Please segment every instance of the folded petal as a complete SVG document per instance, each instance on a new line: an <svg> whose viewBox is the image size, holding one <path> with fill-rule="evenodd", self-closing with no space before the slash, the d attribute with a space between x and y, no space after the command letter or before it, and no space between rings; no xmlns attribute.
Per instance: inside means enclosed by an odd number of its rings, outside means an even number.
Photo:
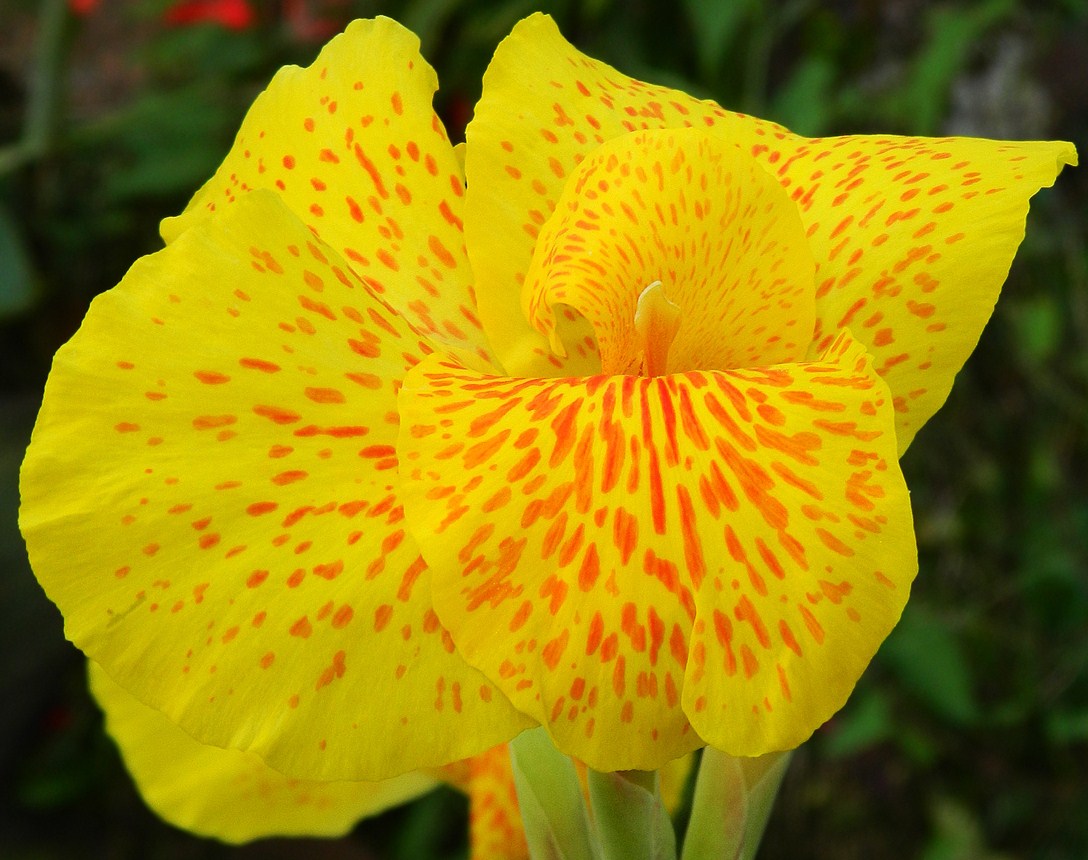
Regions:
<svg viewBox="0 0 1088 860"><path fill-rule="evenodd" d="M370 294L333 249L319 241L271 193L257 192L187 231L162 251L138 262L118 287L95 300L81 330L57 355L22 474L21 522L35 573L65 616L67 635L139 699L161 710L201 742L254 751L282 773L312 779L378 779L472 755L510 738L526 723L482 676L460 659L430 606L427 569L405 527L396 482L396 385L430 347L407 322Z"/></svg>
<svg viewBox="0 0 1088 860"><path fill-rule="evenodd" d="M676 90L644 84L578 52L562 37L551 18L537 13L520 22L498 48L484 78L482 95L467 131L465 233L476 284L480 316L499 361L510 375L538 376L588 372L590 365L576 352L559 359L552 355L546 338L532 328L521 313L521 293L537 236L554 209L566 182L581 160L606 140L640 129L695 127L718 130L734 144L750 144L785 132L773 124L729 113L713 103L701 101Z"/></svg>
<svg viewBox="0 0 1088 860"><path fill-rule="evenodd" d="M814 320L813 260L794 202L744 149L700 129L638 131L604 143L577 165L553 215L540 234L525 283L526 318L550 338L553 352L563 351L556 325L556 305L573 307L592 325L603 374L634 373L657 375L676 370L723 369L803 360L809 350ZM675 309L676 323L674 332L644 332L636 322L645 290L656 283Z"/></svg>
<svg viewBox="0 0 1088 860"><path fill-rule="evenodd" d="M388 18L354 21L343 34L332 40L309 68L285 67L250 109L231 150L214 177L195 196L183 214L163 222L162 231L168 242L210 213L233 203L254 188L276 191L301 220L347 259L347 264L375 291L393 303L416 328L444 344L485 353L486 345L477 317L462 233L464 184L462 167L431 104L438 83L434 71L420 56L418 37Z"/></svg>
<svg viewBox="0 0 1088 860"><path fill-rule="evenodd" d="M817 264L817 308L816 349L825 349L845 326L865 345L892 391L901 454L915 434L945 401L955 376L975 346L992 311L1024 231L1029 198L1041 188L1052 184L1063 165L1077 163L1073 145L1061 142L1012 142L960 138L940 139L864 136L811 140L792 136L756 143L751 150L784 185L798 205Z"/></svg>
<svg viewBox="0 0 1088 860"><path fill-rule="evenodd" d="M518 310L534 245L577 165L605 141L639 129L698 126L748 150L781 183L797 206L817 264L817 323L811 357L819 356L846 326L874 356L877 369L892 387L901 452L948 395L953 378L977 342L1022 236L1028 200L1039 188L1052 184L1062 165L1077 163L1071 143L858 136L810 140L757 118L724 111L718 105L632 79L578 52L561 37L550 18L537 14L521 22L498 49L485 77L482 97L468 131L466 229L482 320L501 363L511 374L540 375L594 372L582 349L557 359L531 324L521 325Z"/></svg>
<svg viewBox="0 0 1088 860"><path fill-rule="evenodd" d="M146 803L167 822L191 832L235 844L272 836L310 836L335 837L347 833L358 820L411 800L433 789L438 783L434 778L415 771L382 782L312 781L289 778L269 768L256 754L199 744L158 711L141 704L93 662L89 664L90 687L106 716L106 728L118 745L126 765Z"/></svg>
<svg viewBox="0 0 1088 860"><path fill-rule="evenodd" d="M501 688L516 706L546 726L560 749L599 770L652 769L706 742L734 755L756 755L797 745L836 710L901 612L917 565L908 497L897 463L889 393L861 348L846 334L819 362L720 372L697 371L654 378L628 376L550 379L515 379L477 374L431 356L408 373L399 398L402 422L399 448L407 522L415 535L428 537L421 550L433 570L434 606L462 655Z"/></svg>

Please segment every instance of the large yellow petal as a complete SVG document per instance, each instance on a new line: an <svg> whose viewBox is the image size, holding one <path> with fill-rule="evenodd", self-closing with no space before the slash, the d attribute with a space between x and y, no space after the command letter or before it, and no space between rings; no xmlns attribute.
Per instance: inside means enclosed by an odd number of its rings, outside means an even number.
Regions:
<svg viewBox="0 0 1088 860"><path fill-rule="evenodd" d="M593 372L579 351L557 360L544 337L517 313L534 246L576 166L603 142L638 129L697 126L747 149L781 183L798 207L817 265L817 324L811 358L819 355L847 326L874 356L878 371L891 385L902 453L917 431L945 400L953 379L979 338L1023 233L1028 200L1039 188L1051 185L1063 164L1076 164L1076 150L1068 143L909 138L892 136L807 139L766 121L730 112L677 91L636 81L573 49L546 16L535 15L521 22L499 47L484 79L483 95L468 131L466 229L483 324L505 369L516 376Z"/></svg>
<svg viewBox="0 0 1088 860"><path fill-rule="evenodd" d="M346 258L347 264L376 292L383 295L418 329L439 342L480 352L486 349L475 308L462 233L464 186L462 167L431 104L438 79L420 55L418 37L388 18L354 21L343 34L332 40L309 68L285 67L251 108L226 159L213 178L196 194L182 215L162 222L163 237L170 241L215 210L228 206L253 189L275 190L302 221Z"/></svg>
<svg viewBox="0 0 1088 860"><path fill-rule="evenodd" d="M756 383L745 391L746 404L731 404L735 427L750 419L754 433L731 454L757 443L779 452L779 457L760 463L750 453L740 471L730 462L748 500L759 508L760 520L740 506L725 516L723 568L703 578L695 590L696 613L683 692L683 709L708 744L733 756L748 757L796 748L843 705L865 668L902 613L918 563L908 493L898 465L890 392L861 345L844 332L818 363L734 374L735 385Z"/></svg>
<svg viewBox="0 0 1088 860"><path fill-rule="evenodd" d="M565 184L579 162L604 141L640 129L695 127L718 130L733 143L750 144L785 132L773 124L726 112L717 105L668 88L646 85L578 52L562 37L551 18L537 13L518 23L498 48L483 80L483 94L468 129L465 168L468 185L465 215L465 233L476 286L480 315L497 357L510 375L539 376L586 372L587 363L573 352L564 360L554 360L546 338L532 328L521 313L521 292L538 234L554 210Z"/></svg>
<svg viewBox="0 0 1088 860"><path fill-rule="evenodd" d="M816 350L825 349L847 325L874 358L876 369L892 388L900 453L904 452L915 434L945 401L955 376L975 346L992 311L1024 231L1029 198L1042 187L1051 185L1064 164L1076 164L1076 152L1070 143L859 136L812 140L793 136L756 143L751 150L783 184L797 202L817 264L817 327L814 339Z"/></svg>
<svg viewBox="0 0 1088 860"><path fill-rule="evenodd" d="M412 533L429 538L421 549L433 571L434 606L464 657L486 673L519 708L546 726L560 749L599 770L652 769L706 742L735 755L756 755L798 744L837 709L903 608L916 567L910 508L896 456L890 396L860 347L845 334L821 362L719 372L692 372L653 378L628 376L550 379L491 378L430 356L408 374L400 394L403 497Z"/></svg>
<svg viewBox="0 0 1088 860"><path fill-rule="evenodd" d="M538 240L525 285L526 317L551 338L553 351L564 349L556 329L555 307L562 304L576 309L593 326L603 374L636 373L651 375L698 369L718 370L801 360L808 354L814 319L813 261L795 204L747 152L726 140L697 129L639 131L602 144L579 164ZM650 331L636 323L647 287L657 284L675 309L676 329L672 332Z"/></svg>
<svg viewBox="0 0 1088 860"><path fill-rule="evenodd" d="M255 754L199 744L159 712L142 704L112 680L96 663L88 663L91 689L105 713L107 731L112 735L140 792L149 806L167 822L194 833L236 844L271 836L343 836L357 821L418 797L436 787L437 780L416 771L381 782L332 782L291 779L271 769Z"/></svg>
<svg viewBox="0 0 1088 860"><path fill-rule="evenodd" d="M396 485L396 388L406 369L431 350L426 341L358 281L333 249L317 240L272 194L256 191L136 264L118 287L96 299L80 331L57 355L23 470L21 522L35 573L65 616L67 635L138 698L161 710L201 742L254 751L283 773L310 779L381 779L423 766L464 758L510 738L526 723L482 676L460 659L430 606L427 569L405 527Z"/></svg>

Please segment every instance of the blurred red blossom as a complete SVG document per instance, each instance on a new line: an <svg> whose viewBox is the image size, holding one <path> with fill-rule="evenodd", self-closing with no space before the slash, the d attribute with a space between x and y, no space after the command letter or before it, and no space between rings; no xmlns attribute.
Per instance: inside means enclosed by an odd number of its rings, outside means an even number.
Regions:
<svg viewBox="0 0 1088 860"><path fill-rule="evenodd" d="M173 25L187 25L208 22L217 23L232 30L246 30L255 24L256 16L253 8L247 0L185 0L170 7L166 12L164 18L167 23Z"/></svg>
<svg viewBox="0 0 1088 860"><path fill-rule="evenodd" d="M342 29L351 16L343 0L319 0L315 3L308 0L284 0L282 8L282 17L294 37L300 41L317 43L326 41Z"/></svg>

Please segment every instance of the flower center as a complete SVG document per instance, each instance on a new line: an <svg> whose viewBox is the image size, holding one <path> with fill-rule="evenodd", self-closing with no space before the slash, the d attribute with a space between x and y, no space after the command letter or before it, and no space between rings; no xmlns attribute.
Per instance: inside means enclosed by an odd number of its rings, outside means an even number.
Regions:
<svg viewBox="0 0 1088 860"><path fill-rule="evenodd" d="M697 129L641 130L607 142L587 156L569 178L551 216L540 233L522 291L523 309L532 326L546 336L555 355L585 349L584 342L570 338L592 327L592 345L585 354L600 362L586 373L659 375L702 369L722 370L775 364L803 359L811 343L815 319L815 264L796 205L779 182L748 153L729 140Z"/></svg>
<svg viewBox="0 0 1088 860"><path fill-rule="evenodd" d="M641 376L659 376L667 374L669 350L680 326L681 309L669 299L660 280L656 280L647 286L638 297L634 317L634 326L641 353Z"/></svg>

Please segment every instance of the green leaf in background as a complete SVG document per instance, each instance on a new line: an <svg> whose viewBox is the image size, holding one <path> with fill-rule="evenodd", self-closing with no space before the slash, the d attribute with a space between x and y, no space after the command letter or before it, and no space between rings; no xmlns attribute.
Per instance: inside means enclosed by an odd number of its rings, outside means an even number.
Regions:
<svg viewBox="0 0 1088 860"><path fill-rule="evenodd" d="M833 118L830 108L832 104L835 75L833 64L825 57L817 55L805 58L798 65L789 79L778 92L772 103L771 113L777 121L796 133L808 136L820 136L826 133Z"/></svg>
<svg viewBox="0 0 1088 860"><path fill-rule="evenodd" d="M1049 296L1040 296L1019 304L1009 312L1016 331L1016 342L1029 362L1041 364L1052 358L1060 344L1064 325L1062 310Z"/></svg>
<svg viewBox="0 0 1088 860"><path fill-rule="evenodd" d="M937 132L945 112L952 83L971 57L971 51L988 30L1015 10L1015 0L990 0L987 2L964 6L936 6L931 9L927 19L928 40L923 49L914 59L906 89L903 95L901 122L918 134L933 134Z"/></svg>
<svg viewBox="0 0 1088 860"><path fill-rule="evenodd" d="M960 803L950 798L939 798L934 802L932 812L934 832L922 856L922 860L1013 860L1007 855L991 852L986 846L981 826L974 814Z"/></svg>
<svg viewBox="0 0 1088 860"><path fill-rule="evenodd" d="M191 88L146 95L132 106L110 130L114 144L123 155L124 164L106 177L104 191L106 199L117 202L140 197L191 192L200 187L212 174L227 151L232 127L241 119L204 87Z"/></svg>
<svg viewBox="0 0 1088 860"><path fill-rule="evenodd" d="M720 2L708 2L704 0L684 0L684 6L692 25L696 52L705 77L712 78L718 74L737 37L739 31L744 22L759 5L751 0L724 0Z"/></svg>
<svg viewBox="0 0 1088 860"><path fill-rule="evenodd" d="M1077 711L1069 710L1056 712L1048 716L1046 727L1048 738L1057 745L1063 745L1088 742L1088 708Z"/></svg>
<svg viewBox="0 0 1088 860"><path fill-rule="evenodd" d="M425 56L439 42L442 31L451 17L459 10L460 0L415 0L406 5L401 16L398 18L405 27L419 36Z"/></svg>
<svg viewBox="0 0 1088 860"><path fill-rule="evenodd" d="M958 638L953 630L923 606L916 603L909 606L895 629L880 649L880 658L906 689L921 700L936 715L954 724L965 725L978 719L979 712L973 692L969 667Z"/></svg>
<svg viewBox="0 0 1088 860"><path fill-rule="evenodd" d="M0 320L4 319L25 310L31 305L33 296L33 271L21 234L7 207L0 201Z"/></svg>
<svg viewBox="0 0 1088 860"><path fill-rule="evenodd" d="M890 737L893 732L893 720L887 695L881 688L864 688L857 691L844 708L834 719L823 748L830 757L845 757L858 754Z"/></svg>
<svg viewBox="0 0 1088 860"><path fill-rule="evenodd" d="M463 860L467 855L467 837L468 803L466 797L448 786L440 787L407 806L385 813L396 825L389 828L391 837L387 852L380 855L391 860L416 860L421 857L436 860Z"/></svg>

